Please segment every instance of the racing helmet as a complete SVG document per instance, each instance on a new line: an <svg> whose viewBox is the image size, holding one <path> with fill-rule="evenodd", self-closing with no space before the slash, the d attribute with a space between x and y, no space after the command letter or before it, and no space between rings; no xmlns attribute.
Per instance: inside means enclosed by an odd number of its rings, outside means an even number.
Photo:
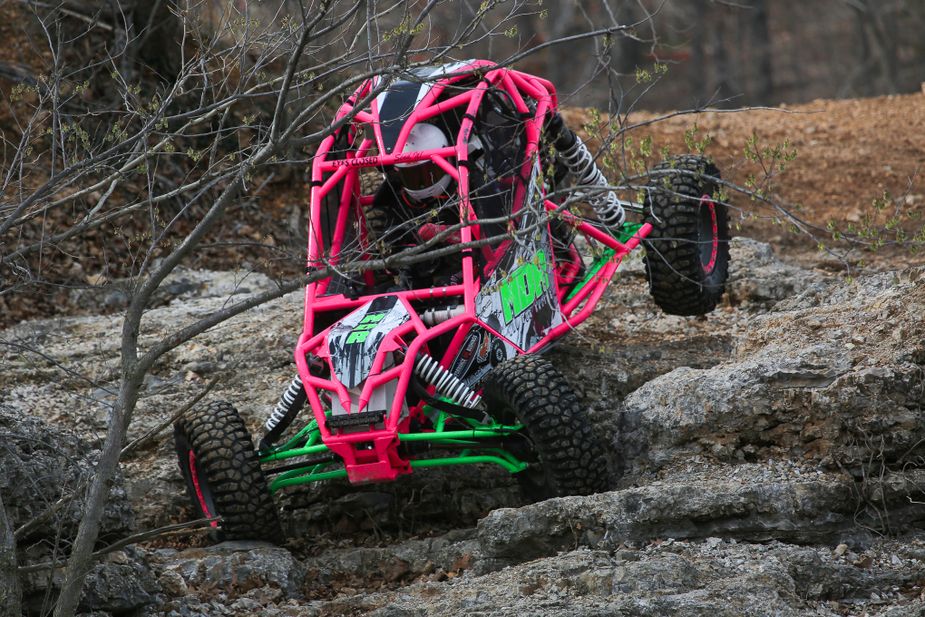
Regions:
<svg viewBox="0 0 925 617"><path fill-rule="evenodd" d="M451 177L433 161L428 159L404 163L396 163L395 166L403 188L410 198L420 202L438 196L446 190L451 182ZM417 123L412 127L402 153L420 152L442 148L449 146L449 141L444 132L435 125L427 123Z"/></svg>

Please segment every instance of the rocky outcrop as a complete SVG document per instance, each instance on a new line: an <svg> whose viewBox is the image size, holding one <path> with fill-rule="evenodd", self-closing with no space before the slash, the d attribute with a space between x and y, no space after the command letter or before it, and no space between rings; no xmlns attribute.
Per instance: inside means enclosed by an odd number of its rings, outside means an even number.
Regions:
<svg viewBox="0 0 925 617"><path fill-rule="evenodd" d="M748 336L740 339L734 358L707 369L680 368L651 380L629 395L618 412L620 429L615 445L627 469L634 474L696 457L732 462L761 460L773 456L850 468L856 474L877 472L866 465L899 465L922 454L925 441L925 284L925 269L919 268L897 273L879 274L828 288L824 293L812 288L752 321Z"/></svg>
<svg viewBox="0 0 925 617"><path fill-rule="evenodd" d="M268 596L300 598L305 572L304 567L288 550L263 543L238 541L228 542L205 548L195 548L179 551L172 549L156 550L150 557L151 564L158 570L161 583L168 595L181 597L189 594L191 590L199 590L212 596L222 594L225 599L234 599L256 589L263 589Z"/></svg>
<svg viewBox="0 0 925 617"><path fill-rule="evenodd" d="M13 525L19 527L38 519L40 523L29 526L17 542L20 565L28 567L60 560L73 540L81 517L80 502L72 497L82 492L92 475L95 451L86 441L73 433L47 424L33 417L23 417L0 407L0 491ZM114 614L124 614L153 603L159 589L145 562L136 551L128 549L109 554L89 572L80 605L81 609L105 611ZM62 584L62 570L49 567L31 571L22 578L23 608L29 614L42 614ZM116 479L101 523L100 542L105 543L126 536L134 528L134 518L120 474ZM65 501L47 516L42 516L63 497Z"/></svg>
<svg viewBox="0 0 925 617"><path fill-rule="evenodd" d="M779 543L747 544L715 537L697 542L666 540L608 551L580 548L484 575L463 577L440 583L418 583L397 593L378 593L344 598L304 611L304 615L450 615L454 614L583 616L587 615L688 616L715 615L732 617L777 615L792 616L809 614L834 617L842 614L895 615L921 614L922 548L894 542L879 543L859 553L839 547L805 547Z"/></svg>
<svg viewBox="0 0 925 617"><path fill-rule="evenodd" d="M747 238L740 237L732 239L730 249L733 255L726 290L725 302L735 306L772 308L776 303L791 298L808 290L819 292L826 288L830 278L815 271L784 262L778 259L770 245Z"/></svg>
<svg viewBox="0 0 925 617"><path fill-rule="evenodd" d="M73 432L50 426L36 418L12 412L0 401L0 470L0 492L13 526L18 528L44 512L61 497L84 486L92 474L93 450L87 442ZM123 536L134 526L133 513L127 501L121 475L111 490L110 498L102 520L101 534L104 539ZM64 540L73 536L80 519L79 503L69 502L46 521L35 526L22 540L59 537Z"/></svg>
<svg viewBox="0 0 925 617"><path fill-rule="evenodd" d="M780 262L766 245L738 238L734 243L728 302L703 319L661 315L648 298L641 263L627 263L597 312L549 356L587 401L593 423L613 443L613 473L622 478L615 492L525 504L508 474L492 469L456 468L417 472L395 484L357 487L338 482L288 491L278 498L290 540L284 547L242 543L207 546L202 535L174 537L162 544L117 553L96 567L81 608L99 615L430 615L764 615L925 614L925 534L925 471L925 268L859 276L850 281ZM20 347L0 346L6 414L0 413L0 432L21 435L0 453L0 463L21 465L0 481L2 497L17 522L33 515L25 483L52 500L55 486L71 486L92 469L91 444L103 430L116 376L118 322L110 317L23 323L2 335ZM210 398L232 400L255 432L291 376L291 352L299 327L301 297L297 292L230 321L165 356L145 383L130 439L147 433L218 377ZM127 503L135 507L135 529L176 522L188 507L169 439L150 443L127 457L106 533L117 537L133 525ZM145 319L142 345L222 305L232 296L268 289L272 281L226 273L180 272ZM73 529L76 511L62 511L62 519L35 534L22 550L25 563L38 559L33 547L53 529ZM48 429L37 418L75 432L28 437ZM54 581L33 577L33 590L54 589ZM63 379L57 362L72 371Z"/></svg>
<svg viewBox="0 0 925 617"><path fill-rule="evenodd" d="M925 512L908 500L925 476L925 471L886 476L861 485L845 474L831 474L779 463L760 465L742 464L733 468L715 467L695 473L672 474L670 480L656 481L644 486L590 496L555 499L515 509L496 509L478 523L478 538L482 556L497 563L517 563L579 546L608 549L661 538L692 539L714 536L756 542L778 540L801 544L832 544L851 535L860 538L883 523L865 509L872 504L888 513L895 529L925 520Z"/></svg>

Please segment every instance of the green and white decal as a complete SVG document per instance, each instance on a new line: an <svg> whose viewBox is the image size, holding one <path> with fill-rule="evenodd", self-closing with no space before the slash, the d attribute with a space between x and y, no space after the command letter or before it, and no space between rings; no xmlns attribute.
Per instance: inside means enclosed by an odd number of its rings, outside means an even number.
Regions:
<svg viewBox="0 0 925 617"><path fill-rule="evenodd" d="M347 316L332 327L327 337L327 343L335 375L347 388L357 387L367 378L384 339L393 330L405 323L410 317L406 309L396 296L382 296L372 300Z"/></svg>
<svg viewBox="0 0 925 617"><path fill-rule="evenodd" d="M517 219L519 229L531 230L527 236L518 238L515 246L510 247L484 283L476 299L476 314L484 324L521 349L530 349L546 335L550 329L562 323L563 318L559 309L554 282L554 264L546 225L540 223L543 212L543 197L542 190L537 181L539 169L536 165L531 178L527 201Z"/></svg>
<svg viewBox="0 0 925 617"><path fill-rule="evenodd" d="M361 343L365 342L371 331L375 329L377 325L388 313L385 312L366 314L358 324L354 326L347 339L345 344Z"/></svg>
<svg viewBox="0 0 925 617"><path fill-rule="evenodd" d="M548 269L548 261L544 251L538 251L534 259L526 262L517 267L507 278L499 283L503 317L505 324L510 324L514 318L520 315L536 302L550 287L550 273Z"/></svg>

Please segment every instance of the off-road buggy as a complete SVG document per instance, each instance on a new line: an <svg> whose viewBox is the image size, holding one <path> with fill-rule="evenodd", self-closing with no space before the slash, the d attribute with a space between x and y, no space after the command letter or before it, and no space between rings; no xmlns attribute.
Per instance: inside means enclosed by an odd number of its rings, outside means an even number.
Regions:
<svg viewBox="0 0 925 617"><path fill-rule="evenodd" d="M415 70L397 79L373 78L361 86L338 110L339 130L321 143L312 163L308 255L308 272L324 275L306 286L303 330L294 353L298 373L266 422L266 433L257 449L233 405L217 401L174 427L179 462L197 513L221 519L214 524L222 537L278 540L281 534L272 493L294 485L339 478L358 483L391 481L426 467L493 463L513 473L531 498L602 492L613 484L605 463L607 447L593 430L580 402L561 374L540 354L590 316L624 257L644 242L646 270L655 302L669 314L694 315L712 311L723 292L729 260L726 207L717 199L719 171L706 159L687 155L667 161L653 169L641 204L622 200L611 190L586 146L561 122L554 87L544 79L480 60ZM423 161L437 166L450 177L456 194L435 206L411 213L393 243L370 234L367 216L398 167ZM429 151L405 152L410 130L419 122L435 123L453 137L448 146ZM414 231L436 219L447 222L447 211L454 222L426 241ZM294 424L307 400L309 415L301 424Z"/></svg>

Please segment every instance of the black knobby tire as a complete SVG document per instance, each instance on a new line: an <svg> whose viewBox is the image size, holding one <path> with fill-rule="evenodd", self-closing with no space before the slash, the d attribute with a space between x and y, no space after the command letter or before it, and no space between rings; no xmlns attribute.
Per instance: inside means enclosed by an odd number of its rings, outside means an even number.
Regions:
<svg viewBox="0 0 925 617"><path fill-rule="evenodd" d="M577 397L562 375L548 361L535 356L523 355L504 362L493 369L486 380L483 396L493 417L502 422L518 421L524 424L529 447L527 454L520 448L511 452L527 459L531 466L516 475L526 497L535 500L568 495L582 495L605 491L612 487L606 461L606 450L586 416Z"/></svg>
<svg viewBox="0 0 925 617"><path fill-rule="evenodd" d="M269 491L268 484L257 457L250 434L236 410L230 403L217 401L209 404L197 415L177 422L174 427L176 449L181 472L184 477L195 511L202 517L222 517L216 528L218 540L261 540L279 543L283 538L276 506Z"/></svg>
<svg viewBox="0 0 925 617"><path fill-rule="evenodd" d="M715 198L720 173L714 164L701 156L686 155L663 162L654 168L647 192L645 221L654 226L646 242L646 270L652 296L657 305L667 313L677 315L703 315L713 310L723 295L729 267L729 227L726 207Z"/></svg>

